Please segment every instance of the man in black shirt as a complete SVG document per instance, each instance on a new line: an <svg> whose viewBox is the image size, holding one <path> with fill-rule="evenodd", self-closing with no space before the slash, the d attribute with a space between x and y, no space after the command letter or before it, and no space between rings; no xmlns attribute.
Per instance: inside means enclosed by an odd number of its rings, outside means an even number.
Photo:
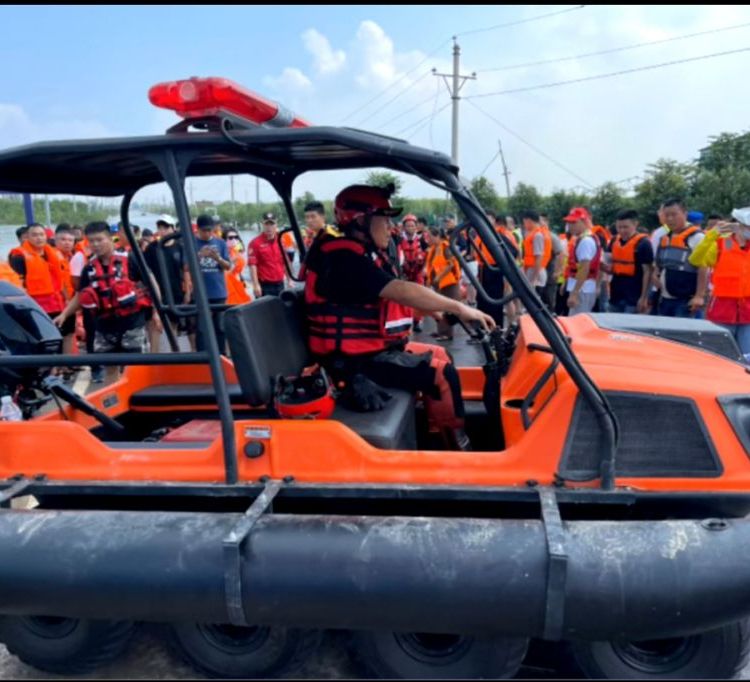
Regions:
<svg viewBox="0 0 750 682"><path fill-rule="evenodd" d="M450 448L471 449L463 428L464 416L459 377L446 350L434 345L408 343L414 309L427 313L453 313L467 323L477 323L489 330L495 326L491 317L459 302L442 296L424 286L400 279L387 253L390 236L390 218L402 212L390 205L390 188L355 185L344 189L336 198L334 207L338 227L345 232L342 238L323 238L315 242L307 257L304 272L309 344L312 353L337 381L345 381L354 406L365 411L383 407L381 386L421 392L424 397L430 430L441 435Z"/></svg>
<svg viewBox="0 0 750 682"><path fill-rule="evenodd" d="M115 253L115 245L108 225L104 222L93 222L86 226L85 233L93 254L82 271L77 292L60 315L53 320L59 327L82 306L94 312L95 324L94 353L125 352L146 352L146 340L144 308L148 307L148 300L145 296L142 288L136 284L142 279L133 254L123 255Z"/></svg>
<svg viewBox="0 0 750 682"><path fill-rule="evenodd" d="M156 223L158 240L147 245L144 255L147 265L157 281L165 303L167 286L170 288L174 304L179 305L183 303L187 277L181 241L175 237L175 219L166 214L160 216ZM166 270L166 279L159 267L158 252L159 248L163 253ZM170 312L167 312L172 328L175 332L179 319Z"/></svg>
<svg viewBox="0 0 750 682"><path fill-rule="evenodd" d="M616 228L618 235L608 247L608 263L602 266L605 271L612 273L608 308L608 312L631 313L647 313L649 309L648 300L652 267L654 256L651 242L647 235L637 232L638 224L638 216L635 210L624 210L617 215Z"/></svg>

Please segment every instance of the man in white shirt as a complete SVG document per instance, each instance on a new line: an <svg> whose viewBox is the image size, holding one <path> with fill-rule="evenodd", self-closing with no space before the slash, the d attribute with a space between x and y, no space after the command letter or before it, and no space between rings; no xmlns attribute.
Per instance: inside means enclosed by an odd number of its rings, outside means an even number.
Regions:
<svg viewBox="0 0 750 682"><path fill-rule="evenodd" d="M597 239L591 234L592 225L590 213L584 207L574 207L564 219L568 226L568 230L575 241L574 256L568 263L568 275L567 284L569 317L580 313L590 313L595 305L597 294L597 284L601 254L601 248Z"/></svg>

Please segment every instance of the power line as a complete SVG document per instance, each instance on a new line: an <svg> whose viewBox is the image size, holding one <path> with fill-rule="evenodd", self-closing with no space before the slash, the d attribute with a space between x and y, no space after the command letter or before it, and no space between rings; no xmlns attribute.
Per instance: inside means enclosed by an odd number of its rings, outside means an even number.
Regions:
<svg viewBox="0 0 750 682"><path fill-rule="evenodd" d="M380 106L375 112L370 114L355 125L359 126L364 125L367 121L376 116L380 113L387 107L400 97L407 92L414 86L429 75L431 74L431 70L428 70L413 82L408 84L407 87L400 91L392 98L388 101Z"/></svg>
<svg viewBox="0 0 750 682"><path fill-rule="evenodd" d="M437 104L439 96L440 90L440 84L439 80L436 80L436 88L435 97L433 103L433 110L432 115L429 122L429 134L430 146L434 149L433 132L433 124L434 120L437 110Z"/></svg>
<svg viewBox="0 0 750 682"><path fill-rule="evenodd" d="M428 125L431 125L433 121L436 116L447 108L450 104L450 101L440 109L431 114L429 121L425 124L423 118L422 123L417 129L410 133L406 138L409 142L423 129ZM434 147L434 143L433 145L431 141L431 147Z"/></svg>
<svg viewBox="0 0 750 682"><path fill-rule="evenodd" d="M407 76L415 71L431 57L444 47L443 46L450 42L450 38L445 40L414 67L405 73L400 78L389 85L378 93L364 104L359 107L346 116L343 120L342 123L346 121L355 114L364 109L377 99L406 78Z"/></svg>
<svg viewBox="0 0 750 682"><path fill-rule="evenodd" d="M584 8L586 5L579 5L568 9L567 9L535 16L525 19L499 24L484 28L470 30L457 33L455 37L479 33L512 26L535 21L545 18L562 14Z"/></svg>
<svg viewBox="0 0 750 682"><path fill-rule="evenodd" d="M477 73L493 72L517 69L521 68L575 60L595 56L615 53L653 45L662 44L725 31L738 29L750 26L750 22L747 23L682 35L669 38L623 46L599 51L591 52L565 57L556 58L497 67L478 70Z"/></svg>
<svg viewBox="0 0 750 682"><path fill-rule="evenodd" d="M403 74L400 78L387 86L366 102L359 107L350 112L342 121L342 124L359 112L363 110L383 95L401 82L409 75L415 71L420 67L430 58L441 50L445 45L451 41L449 37L429 53L416 65L411 69ZM498 29L535 21L545 18L584 8L586 5L580 5L575 7L511 22L496 25L484 28L470 30L458 33L453 38L462 35L466 35Z"/></svg>
<svg viewBox="0 0 750 682"><path fill-rule="evenodd" d="M690 62L749 51L750 47L745 47L739 49L721 52L651 65L641 67L574 79L543 84L521 88L510 89L487 93L481 93L474 95L470 95L464 98L468 100L492 96L517 93L549 88L564 85L612 77L637 72L655 69L668 66Z"/></svg>
<svg viewBox="0 0 750 682"><path fill-rule="evenodd" d="M381 125L380 128L385 128L392 123L396 121L426 104L433 98L431 97L421 101L414 106L402 112Z"/></svg>
<svg viewBox="0 0 750 682"><path fill-rule="evenodd" d="M509 128L499 120L471 101L469 103L481 113L501 127L520 141L555 165L568 173L577 179L589 188L594 189L593 185L566 166L549 155L525 139L517 133Z"/></svg>
<svg viewBox="0 0 750 682"><path fill-rule="evenodd" d="M425 122L433 116L432 113L407 126L394 134L396 136L400 136L408 130ZM435 112L435 116L440 113L452 104L449 102Z"/></svg>

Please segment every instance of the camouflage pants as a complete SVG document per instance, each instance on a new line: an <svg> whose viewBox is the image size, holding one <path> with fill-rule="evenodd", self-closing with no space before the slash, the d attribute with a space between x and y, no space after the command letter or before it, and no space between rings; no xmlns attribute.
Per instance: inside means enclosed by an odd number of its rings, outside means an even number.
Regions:
<svg viewBox="0 0 750 682"><path fill-rule="evenodd" d="M97 330L95 334L94 343L94 353L112 353L116 352L133 353L147 352L147 338L144 326L140 326L133 329L121 332L103 333Z"/></svg>

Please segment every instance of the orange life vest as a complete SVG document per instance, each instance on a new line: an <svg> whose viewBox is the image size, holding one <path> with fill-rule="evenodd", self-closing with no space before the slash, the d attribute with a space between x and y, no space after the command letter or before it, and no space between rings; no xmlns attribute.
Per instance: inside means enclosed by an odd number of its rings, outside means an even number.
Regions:
<svg viewBox="0 0 750 682"><path fill-rule="evenodd" d="M43 248L43 255L39 254L27 240L20 248L25 260L25 267L24 286L28 294L48 313L62 312L64 305L62 293L63 281L61 257L54 248L46 244Z"/></svg>
<svg viewBox="0 0 750 682"><path fill-rule="evenodd" d="M251 298L246 289L244 283L241 278L241 274L244 269L246 262L242 256L238 256L234 259L232 269L225 272L227 288L227 304L232 305L236 305L249 302Z"/></svg>
<svg viewBox="0 0 750 682"><path fill-rule="evenodd" d="M430 284L434 284L437 276L445 270L449 265L449 257L450 259L450 269L437 284L439 289L443 289L456 284L460 281L461 273L460 267L455 257L446 255L449 248L449 244L447 240L443 240L439 244L433 245L428 249L426 259L427 279Z"/></svg>
<svg viewBox="0 0 750 682"><path fill-rule="evenodd" d="M13 269L8 263L0 262L0 280L9 282L11 284L20 288L23 288L22 281L18 274Z"/></svg>
<svg viewBox="0 0 750 682"><path fill-rule="evenodd" d="M750 298L750 243L747 243L743 249L734 237L731 237L717 241L718 254L717 261L712 273L713 293L715 297L742 298Z"/></svg>
<svg viewBox="0 0 750 682"><path fill-rule="evenodd" d="M551 258L552 252L552 240L548 229L543 226L540 226L533 230L524 238L523 247L523 262L524 268L531 268L535 267L536 261L536 257L533 252L533 243L537 234L542 233L544 237L544 250L542 256L541 269L546 268Z"/></svg>
<svg viewBox="0 0 750 682"><path fill-rule="evenodd" d="M316 265L308 259L304 271L306 312L308 324L308 341L311 352L316 355L323 356L335 353L352 356L376 353L403 342L411 331L413 320L413 309L380 297L377 302L369 304L339 304L326 300L315 291L318 275L315 269ZM395 274L391 265L378 253L369 251L364 244L349 238L325 238L319 243L320 256L340 250L348 250L360 256L373 255L377 266L390 269Z"/></svg>
<svg viewBox="0 0 750 682"><path fill-rule="evenodd" d="M571 237L568 244L568 253L567 276L574 279L577 275L578 262L576 256L576 250L578 243L578 237ZM594 257L590 262L587 280L595 279L598 277L599 267L601 259L602 249L600 242L596 237L590 234L579 235L582 238L587 236L592 238L596 245L596 253Z"/></svg>
<svg viewBox="0 0 750 682"><path fill-rule="evenodd" d="M619 276L632 276L636 275L636 253L638 245L642 239L646 238L646 235L642 233L636 233L623 244L619 235L612 241L612 274Z"/></svg>
<svg viewBox="0 0 750 682"><path fill-rule="evenodd" d="M592 225L592 234L599 242L603 249L606 249L610 243L612 239L612 235L608 229L601 225Z"/></svg>
<svg viewBox="0 0 750 682"><path fill-rule="evenodd" d="M75 292L70 269L70 259L58 249L57 249L60 259L60 266L62 281L63 291L66 301L70 300L73 296Z"/></svg>
<svg viewBox="0 0 750 682"><path fill-rule="evenodd" d="M520 251L517 239L513 232L506 227L501 225L495 225L494 228L497 234L503 236L508 239L517 251ZM488 265L495 265L495 261L488 249L480 238L478 236L475 243L486 260ZM480 267L484 265L484 261L479 260Z"/></svg>
<svg viewBox="0 0 750 682"><path fill-rule="evenodd" d="M692 251L688 245L688 238L700 231L696 226L691 225L678 234L671 232L661 237L656 256L657 266L665 272L666 288L670 295L677 298L690 298L695 294L697 283L697 268L688 261Z"/></svg>

